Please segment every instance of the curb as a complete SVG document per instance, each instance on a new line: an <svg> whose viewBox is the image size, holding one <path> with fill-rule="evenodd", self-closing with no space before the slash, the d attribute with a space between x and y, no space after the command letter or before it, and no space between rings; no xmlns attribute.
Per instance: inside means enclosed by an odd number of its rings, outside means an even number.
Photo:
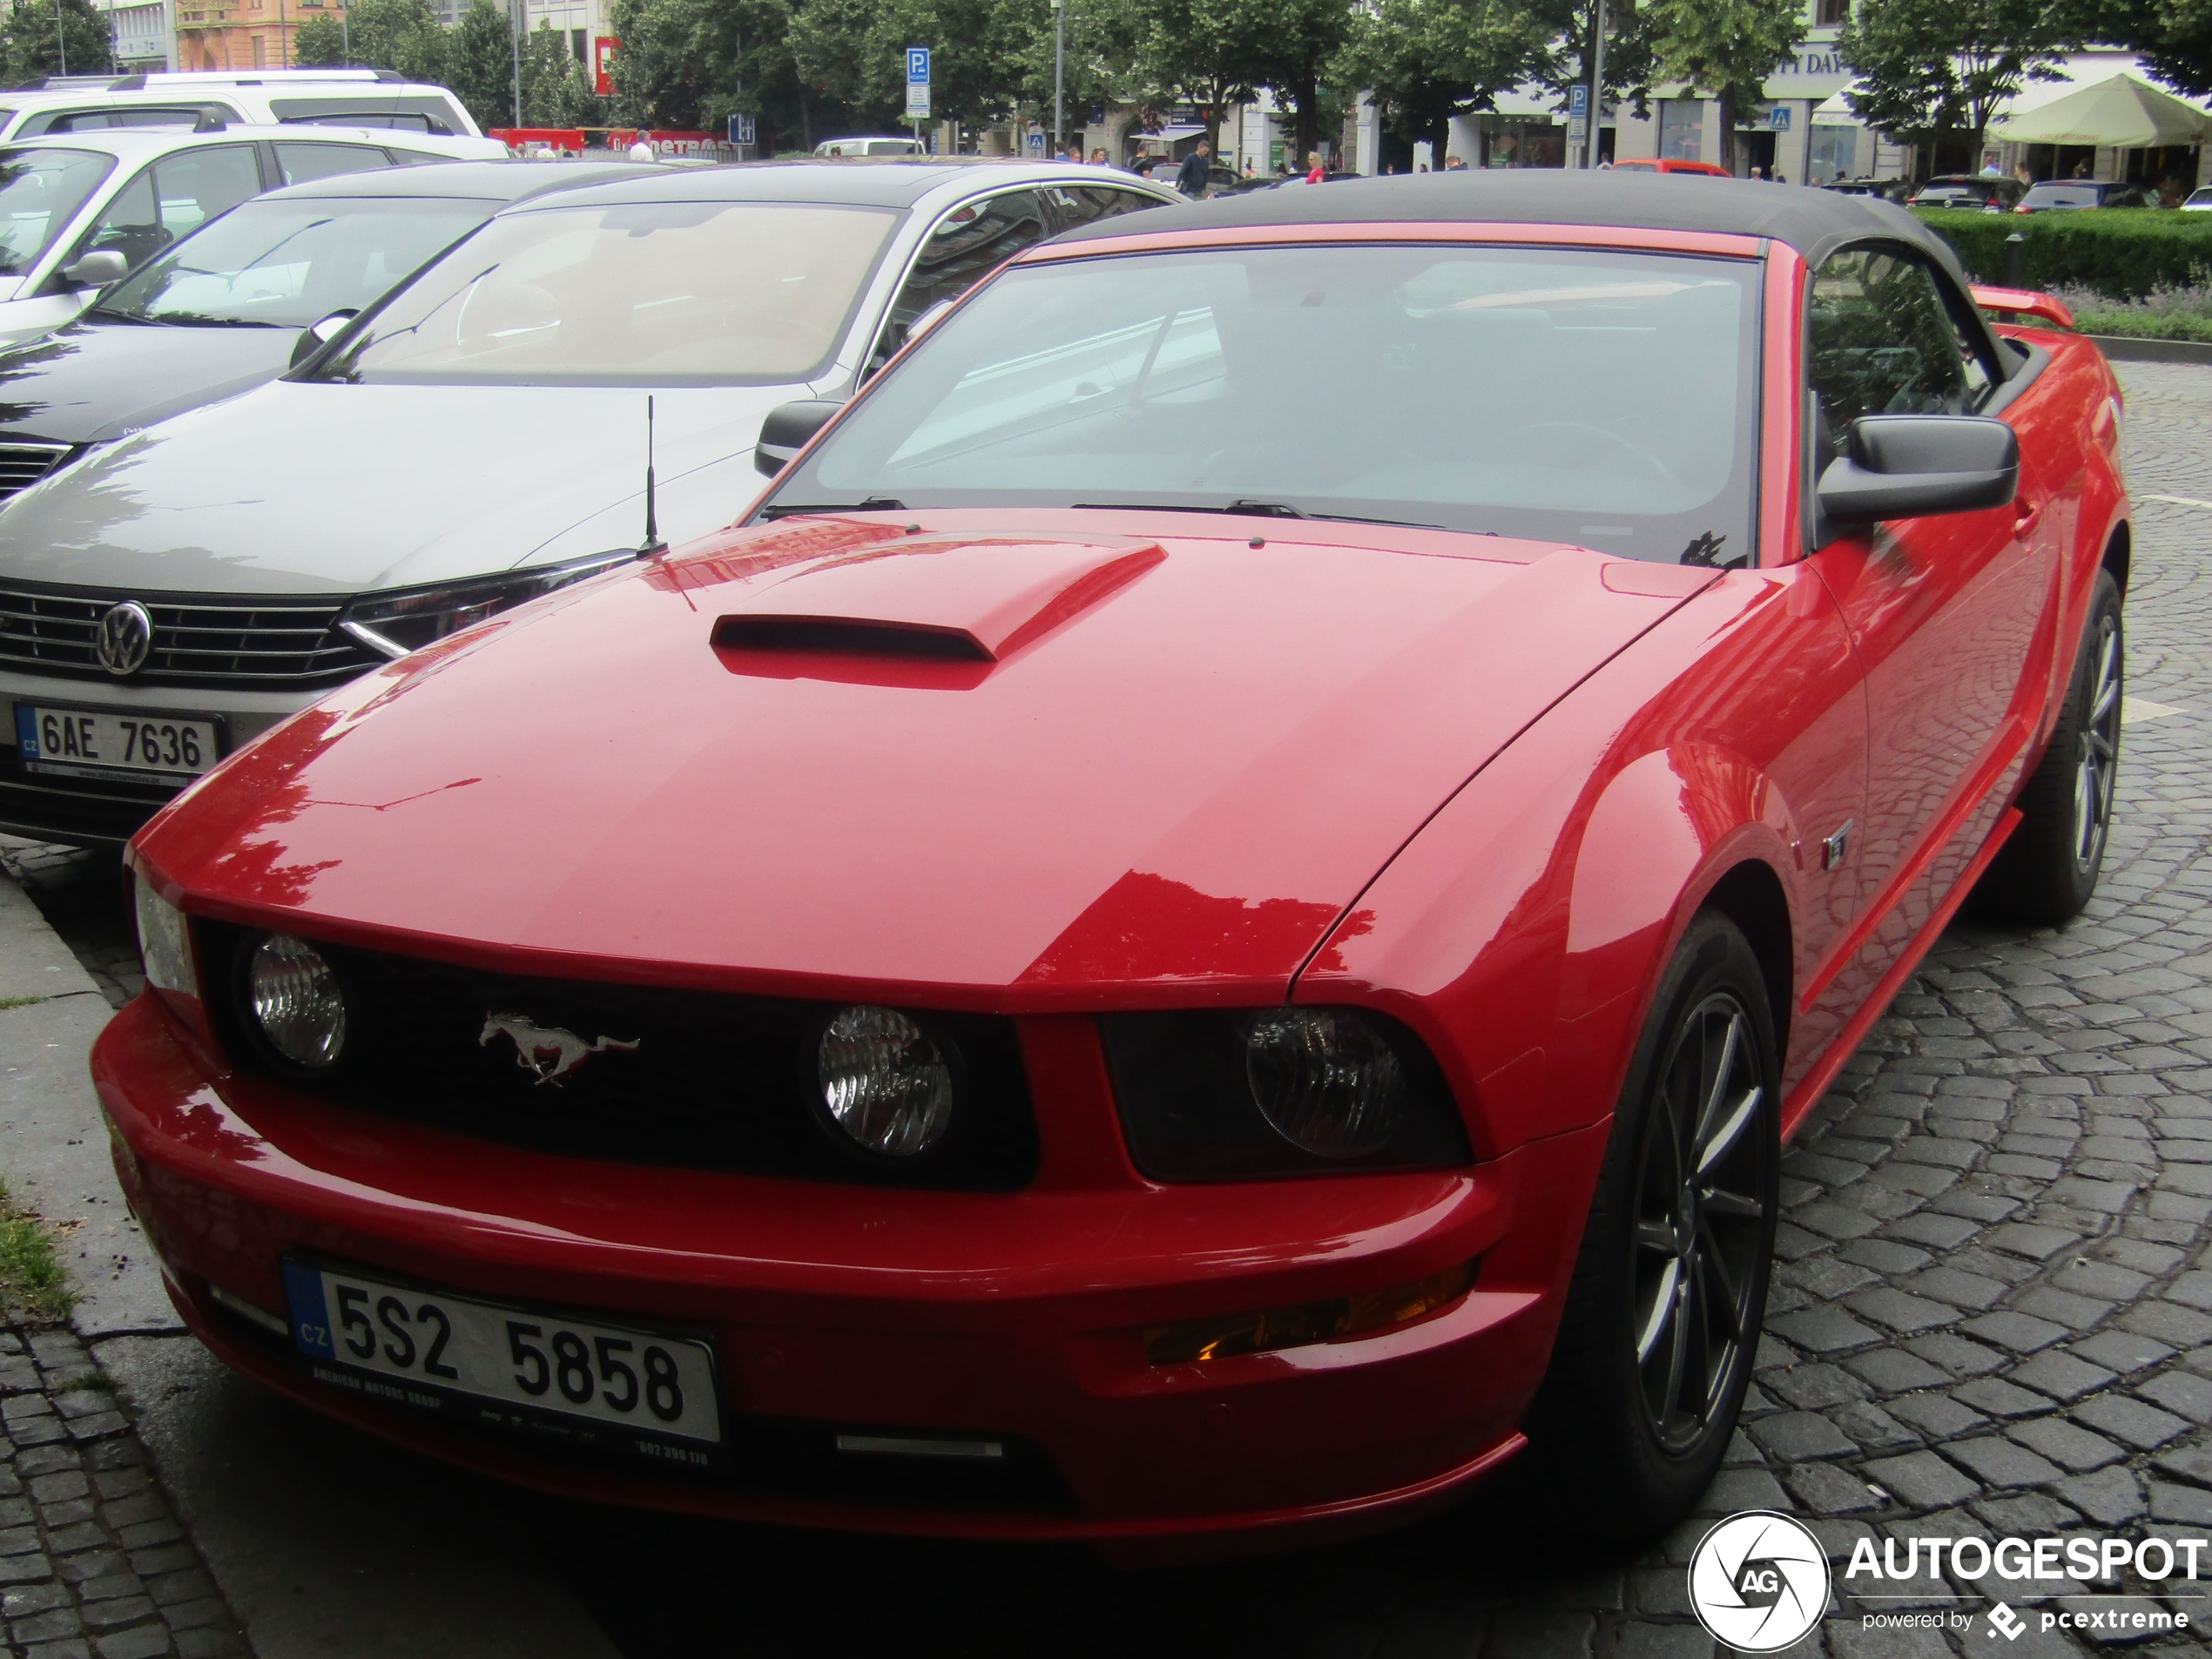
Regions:
<svg viewBox="0 0 2212 1659"><path fill-rule="evenodd" d="M2108 360L2175 362L2212 366L2212 342L2092 334L2086 336L2095 342Z"/></svg>

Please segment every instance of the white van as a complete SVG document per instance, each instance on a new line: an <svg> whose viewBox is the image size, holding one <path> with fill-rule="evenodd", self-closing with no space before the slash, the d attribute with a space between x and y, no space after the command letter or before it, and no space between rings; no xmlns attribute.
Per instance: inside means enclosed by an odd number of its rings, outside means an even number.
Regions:
<svg viewBox="0 0 2212 1659"><path fill-rule="evenodd" d="M818 144L813 152L817 158L846 157L894 157L927 155L927 146L920 140L911 137L865 136L829 139Z"/></svg>
<svg viewBox="0 0 2212 1659"><path fill-rule="evenodd" d="M0 141L118 127L148 127L191 130L203 122L254 125L318 125L387 128L444 138L483 139L483 159L505 157L506 148L483 136L458 98L443 86L411 83L388 69L314 69L138 73L120 76L48 78L0 93Z"/></svg>

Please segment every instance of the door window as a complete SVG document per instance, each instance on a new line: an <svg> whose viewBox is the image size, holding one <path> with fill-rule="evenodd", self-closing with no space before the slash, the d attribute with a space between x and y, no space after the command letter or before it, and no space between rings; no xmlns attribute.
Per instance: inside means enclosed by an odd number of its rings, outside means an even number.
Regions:
<svg viewBox="0 0 2212 1659"><path fill-rule="evenodd" d="M867 367L871 373L900 348L914 322L940 301L955 297L1014 254L1054 232L1037 192L1018 189L954 208L933 227L894 302Z"/></svg>
<svg viewBox="0 0 2212 1659"><path fill-rule="evenodd" d="M1825 453L1817 457L1821 467L1845 451L1851 423L1863 415L1968 413L1986 401L1990 383L1987 370L1949 314L1932 273L1915 258L1891 252L1856 248L1832 256L1816 273L1811 291L1810 380L1824 421Z"/></svg>
<svg viewBox="0 0 2212 1659"><path fill-rule="evenodd" d="M231 145L187 152L167 158L138 173L112 199L77 253L111 249L123 253L134 268L208 219L260 193L261 186L257 156L250 145Z"/></svg>
<svg viewBox="0 0 2212 1659"><path fill-rule="evenodd" d="M279 142L274 147L284 183L288 185L341 174L387 168L391 163L385 151L364 145L289 142Z"/></svg>
<svg viewBox="0 0 2212 1659"><path fill-rule="evenodd" d="M1072 187L1054 186L1047 192L1064 227L1072 227L1164 205L1157 198L1122 188L1099 185L1082 185Z"/></svg>

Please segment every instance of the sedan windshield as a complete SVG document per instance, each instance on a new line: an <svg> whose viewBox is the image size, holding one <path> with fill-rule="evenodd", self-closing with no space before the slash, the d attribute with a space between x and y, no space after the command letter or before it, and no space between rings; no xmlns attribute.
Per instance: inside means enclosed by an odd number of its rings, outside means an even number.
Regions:
<svg viewBox="0 0 2212 1659"><path fill-rule="evenodd" d="M0 151L0 275L21 275L30 270L114 165L113 158L98 152L61 148L37 147Z"/></svg>
<svg viewBox="0 0 2212 1659"><path fill-rule="evenodd" d="M789 383L806 380L831 360L897 216L892 211L824 205L706 202L542 209L499 218L399 293L325 376L370 383L658 384Z"/></svg>
<svg viewBox="0 0 2212 1659"><path fill-rule="evenodd" d="M1595 251L1373 245L1282 246L1105 258L1011 270L927 336L765 504L769 515L859 506L1132 507L1413 523L1567 543L1653 561L1726 563L1749 559L1757 267L1750 261Z"/></svg>
<svg viewBox="0 0 2212 1659"><path fill-rule="evenodd" d="M339 310L361 310L487 216L489 203L435 199L264 199L242 205L185 239L116 289L95 310L94 315L156 323L305 327Z"/></svg>

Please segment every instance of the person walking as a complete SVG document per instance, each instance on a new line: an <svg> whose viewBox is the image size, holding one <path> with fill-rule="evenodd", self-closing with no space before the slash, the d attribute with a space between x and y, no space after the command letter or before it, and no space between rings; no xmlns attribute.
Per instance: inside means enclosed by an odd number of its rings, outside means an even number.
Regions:
<svg viewBox="0 0 2212 1659"><path fill-rule="evenodd" d="M1305 182L1310 185L1318 185L1325 181L1326 174L1321 154L1317 151L1309 152L1306 159L1309 171Z"/></svg>
<svg viewBox="0 0 2212 1659"><path fill-rule="evenodd" d="M1178 191L1192 201L1205 199L1210 183L1211 148L1207 140L1201 138L1182 161L1177 174L1176 184Z"/></svg>

